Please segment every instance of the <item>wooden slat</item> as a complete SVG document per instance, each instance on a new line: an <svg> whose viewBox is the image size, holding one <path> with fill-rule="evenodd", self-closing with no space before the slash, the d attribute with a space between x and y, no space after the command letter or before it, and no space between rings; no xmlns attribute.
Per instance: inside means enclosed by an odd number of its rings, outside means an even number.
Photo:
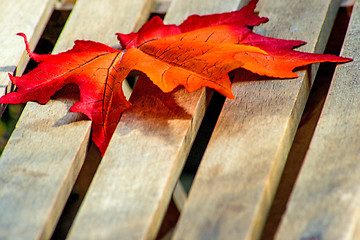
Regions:
<svg viewBox="0 0 360 240"><path fill-rule="evenodd" d="M165 13L167 10L170 4L171 0L155 0L155 1L152 12L157 13ZM61 10L71 10L73 7L76 1L77 0L59 0L56 5L56 9ZM346 0L348 1L350 1L350 0Z"/></svg>
<svg viewBox="0 0 360 240"><path fill-rule="evenodd" d="M243 76L244 81L233 83L233 90L236 100L226 100L200 166L175 232L174 239L255 239L259 238L281 174L282 169L306 101L316 70L315 65L309 74L304 71L298 72L300 78L288 80L267 80L244 71ZM268 36L287 39L302 39L309 43L300 50L311 52L315 51L322 52L336 14L340 1L322 0L315 1L311 0L298 1L286 0L272 0L264 2L259 15L270 17L270 22L255 28L255 32Z"/></svg>
<svg viewBox="0 0 360 240"><path fill-rule="evenodd" d="M68 109L74 102L69 100L55 100L43 106L33 103L28 103L3 153L0 163L0 210L1 214L0 223L0 239L33 239L49 237L66 201L83 161L88 142L90 130L90 121L78 121L80 114L68 113ZM54 52L59 52L71 48L75 39L90 39L103 42L109 45L115 45L117 41L114 33L120 30L129 32L144 20L149 13L151 1L145 0L120 1L116 0L102 0L92 1L90 5L87 0L78 0L64 29L55 48Z"/></svg>
<svg viewBox="0 0 360 240"><path fill-rule="evenodd" d="M341 6L344 7L348 7L353 6L356 0L342 0Z"/></svg>
<svg viewBox="0 0 360 240"><path fill-rule="evenodd" d="M360 219L360 125L360 1L357 1L353 11L341 55L353 58L353 62L338 66L335 72L327 98L302 169L297 181L278 232L276 239L315 239L342 240L359 239Z"/></svg>
<svg viewBox="0 0 360 240"><path fill-rule="evenodd" d="M188 94L181 87L171 94L165 94L145 82L138 82L132 96L133 105L132 109L124 113L96 174L70 233L70 239L116 239L120 236L125 239L153 239L156 235L160 224L170 199L171 194L179 175L205 111L208 100L205 90ZM189 14L198 13L202 14L234 10L245 1L223 0L213 1L173 0L165 19L166 23L178 23L184 20Z"/></svg>
<svg viewBox="0 0 360 240"><path fill-rule="evenodd" d="M155 2L153 12L156 13L166 13L169 7L172 0L155 0Z"/></svg>
<svg viewBox="0 0 360 240"><path fill-rule="evenodd" d="M61 10L72 10L76 2L76 0L58 0L56 4L56 9Z"/></svg>
<svg viewBox="0 0 360 240"><path fill-rule="evenodd" d="M0 64L0 95L5 95L5 89L10 81L8 76L8 72L13 73L17 67L16 75L21 75L24 70L27 63L28 59L24 46L24 43L22 38L15 34L19 32L24 32L28 37L30 43L31 49L33 49L41 35L51 14L55 4L55 0L36 0L33 1L23 0L18 1L0 1L0 49L1 53Z"/></svg>

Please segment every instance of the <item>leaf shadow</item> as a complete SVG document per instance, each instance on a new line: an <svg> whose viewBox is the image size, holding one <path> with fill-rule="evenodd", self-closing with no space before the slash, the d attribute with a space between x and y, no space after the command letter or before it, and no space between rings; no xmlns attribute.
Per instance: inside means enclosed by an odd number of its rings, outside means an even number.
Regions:
<svg viewBox="0 0 360 240"><path fill-rule="evenodd" d="M67 113L57 120L53 125L53 127L59 127L70 124L74 122L82 121L85 120L89 120L87 116L81 113L69 111L70 107L80 100L80 91L77 85L75 84L68 84L54 94L51 98L53 100L61 101L61 103L65 105L67 109Z"/></svg>
<svg viewBox="0 0 360 240"><path fill-rule="evenodd" d="M15 65L7 65L3 66L0 66L0 72L8 72L13 73L15 71L16 67Z"/></svg>
<svg viewBox="0 0 360 240"><path fill-rule="evenodd" d="M129 100L132 104L132 112L136 112L141 113L143 117L158 119L168 120L173 119L191 119L192 115L183 106L187 104L181 101L185 99L179 99L179 96L184 94L184 88L180 86L175 89L169 93L164 93L146 77L141 76L136 84L132 94Z"/></svg>
<svg viewBox="0 0 360 240"><path fill-rule="evenodd" d="M130 99L133 107L124 113L120 121L121 126L116 131L122 135L126 135L133 131L137 132L138 131L142 134L147 136L158 137L166 140L166 142L170 144L178 141L179 132L186 131L191 123L192 125L192 119L196 107L196 103L200 97L201 91L196 91L192 93L188 93L183 87L177 87L172 92L166 93L163 92L148 79L145 77L139 77Z"/></svg>
<svg viewBox="0 0 360 240"><path fill-rule="evenodd" d="M276 78L266 76L262 76L245 69L239 68L241 69L237 69L229 73L231 80L232 78L232 83L234 84L242 82L260 81L273 80L278 79Z"/></svg>

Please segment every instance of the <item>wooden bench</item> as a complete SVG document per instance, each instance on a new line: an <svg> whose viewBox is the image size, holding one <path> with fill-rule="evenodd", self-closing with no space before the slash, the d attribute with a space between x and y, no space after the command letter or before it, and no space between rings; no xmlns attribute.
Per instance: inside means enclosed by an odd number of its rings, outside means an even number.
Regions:
<svg viewBox="0 0 360 240"><path fill-rule="evenodd" d="M89 144L91 122L68 110L75 101L64 99L51 100L47 105L28 102L0 159L0 239L61 239L61 233L55 229L61 216L72 190L80 192L81 206L69 230L68 239L230 239L272 239L275 233L275 239L321 240L360 239L360 1L320 0L264 0L259 5L260 15L269 17L271 21L253 30L264 35L288 39L299 39L309 42L300 50L323 53L340 5L347 6L351 15L341 55L353 58L353 62L338 66L335 71L327 97L310 144L304 160L295 150L303 144L301 135L307 124L307 114L303 118L304 124L299 124L318 68L316 64L307 69L298 71L299 78L288 80L268 80L257 77L256 81L243 81L232 84L236 100L226 99L201 161L188 197L177 182L213 94L211 90L205 89L190 94L181 88L170 95L161 94L152 89L143 97L139 94L140 89L135 87L132 97L136 100L132 109L124 113L107 151L98 167L98 154ZM165 23L179 23L192 13L205 14L235 10L246 4L246 0L224 0L214 1L192 0L153 1L149 0L77 0L53 51L55 53L71 48L75 39L89 39L113 46L117 45L116 32L128 33L135 30L148 19L155 6L167 9ZM21 75L28 61L22 39L14 35L18 32L26 32L33 50L55 8L64 5L54 0L18 0L0 2L0 72L1 94L4 94L9 81L6 73L16 71L16 75ZM174 114L171 108L158 104L153 112L136 106L146 105L149 99L156 103L160 95L167 106L171 105L167 100L174 101L184 110L184 114ZM173 198L181 217L171 222L171 204ZM284 188L291 197L282 196ZM221 98L213 97L212 105ZM244 73L244 78L254 78ZM283 201L282 208L276 205Z"/></svg>

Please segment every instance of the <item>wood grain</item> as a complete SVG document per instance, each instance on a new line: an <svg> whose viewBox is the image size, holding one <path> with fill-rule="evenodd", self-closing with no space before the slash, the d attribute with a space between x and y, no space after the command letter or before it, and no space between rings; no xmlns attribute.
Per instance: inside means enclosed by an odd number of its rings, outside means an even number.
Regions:
<svg viewBox="0 0 360 240"><path fill-rule="evenodd" d="M96 174L92 184L76 219L69 239L117 239L119 235L126 239L153 239L156 235L173 191L205 111L209 96L204 90L188 94L183 88L179 88L170 94L163 94L159 89L148 83L141 81L137 83L131 98L133 105L132 109L124 113ZM177 23L183 21L189 14L198 13L212 13L233 10L237 8L241 1L220 1L210 2L198 0L189 1L173 0L165 19L167 23Z"/></svg>
<svg viewBox="0 0 360 240"><path fill-rule="evenodd" d="M243 76L244 81L234 82L232 87L236 100L226 100L218 121L203 158L175 233L174 239L258 239L260 235L279 180L284 163L310 90L311 83L316 72L316 65L308 72L302 71L298 73L300 78L288 80L268 80L244 71ZM317 1L308 0L304 1L279 0L275 1L265 1L259 15L269 17L270 22L255 28L255 32L268 36L287 39L301 39L309 42L300 50L311 52L321 52L324 47L337 11L340 1L323 0Z"/></svg>
<svg viewBox="0 0 360 240"><path fill-rule="evenodd" d="M360 129L360 53L360 2L357 1L353 10L348 30L342 50L341 55L353 58L353 62L338 66L335 72L327 98L302 169L295 186L277 235L275 239L328 239L347 240L359 238L360 198L359 184L360 180L360 139L359 135Z"/></svg>
<svg viewBox="0 0 360 240"><path fill-rule="evenodd" d="M74 101L58 99L43 106L35 103L28 103L3 153L0 163L0 210L1 214L0 223L0 239L28 239L49 238L66 201L83 161L87 149L91 122L83 119L81 115L67 112ZM92 1L90 5L87 0L78 0L56 45L54 52L59 52L71 48L75 39L90 39L112 45L117 43L114 33L121 30L130 32L149 15L151 1L145 0L122 1L112 0L104 0Z"/></svg>

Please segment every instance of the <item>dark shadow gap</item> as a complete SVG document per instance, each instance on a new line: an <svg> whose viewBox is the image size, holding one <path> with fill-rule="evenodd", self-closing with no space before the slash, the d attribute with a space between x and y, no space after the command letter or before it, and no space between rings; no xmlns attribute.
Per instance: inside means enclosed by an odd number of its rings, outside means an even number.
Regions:
<svg viewBox="0 0 360 240"><path fill-rule="evenodd" d="M332 63L321 63L315 80L313 85L302 117L285 165L275 197L263 230L261 240L270 240L274 239L275 234L280 224L281 219L286 209L286 205L288 201L302 165L320 115L329 89L336 65ZM326 46L324 53L328 54L339 55L344 40L349 20L348 10L344 8L340 8L336 17L333 28Z"/></svg>
<svg viewBox="0 0 360 240"><path fill-rule="evenodd" d="M175 227L180 216L180 213L174 202L173 198L171 198L171 200L166 211L163 221L157 235L156 240L160 240L165 238L165 236L167 236L171 235Z"/></svg>
<svg viewBox="0 0 360 240"><path fill-rule="evenodd" d="M201 160L209 141L217 121L225 100L225 97L218 93L219 92L214 92L201 124L194 142L190 151L180 178L183 184L186 191L189 192L191 186L195 175Z"/></svg>

